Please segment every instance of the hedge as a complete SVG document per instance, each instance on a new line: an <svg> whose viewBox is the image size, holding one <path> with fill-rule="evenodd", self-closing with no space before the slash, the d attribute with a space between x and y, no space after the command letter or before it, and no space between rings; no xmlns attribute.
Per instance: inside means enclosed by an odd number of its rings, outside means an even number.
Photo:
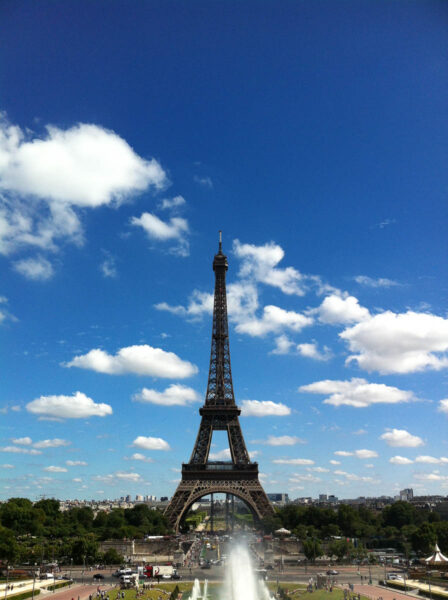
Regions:
<svg viewBox="0 0 448 600"><path fill-rule="evenodd" d="M33 596L33 591L31 590L32 591L25 592L21 594L9 596L7 596L13 599L11 600L24 600ZM40 594L40 589L35 589L34 592L34 596L36 596Z"/></svg>
<svg viewBox="0 0 448 600"><path fill-rule="evenodd" d="M64 581L62 582L54 585L48 586L48 588L47 589L52 591L69 585L71 584L71 581Z"/></svg>

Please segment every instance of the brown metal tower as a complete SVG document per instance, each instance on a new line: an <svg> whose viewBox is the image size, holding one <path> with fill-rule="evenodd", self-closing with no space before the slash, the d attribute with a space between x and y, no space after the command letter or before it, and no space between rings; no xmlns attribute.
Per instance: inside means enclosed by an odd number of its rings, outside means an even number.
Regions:
<svg viewBox="0 0 448 600"><path fill-rule="evenodd" d="M214 308L210 364L207 391L204 405L200 408L199 412L202 418L194 448L189 463L182 464L182 479L165 512L173 528L177 531L183 518L193 503L203 496L213 493L224 493L236 496L247 504L257 520L272 515L274 511L258 479L258 464L251 461L243 437L239 421L240 410L235 403L231 370L229 343L226 293L226 272L228 268L227 258L222 252L222 240L220 231L219 250L214 258L213 265L215 277ZM229 462L208 460L213 432L217 430L227 431L231 458Z"/></svg>

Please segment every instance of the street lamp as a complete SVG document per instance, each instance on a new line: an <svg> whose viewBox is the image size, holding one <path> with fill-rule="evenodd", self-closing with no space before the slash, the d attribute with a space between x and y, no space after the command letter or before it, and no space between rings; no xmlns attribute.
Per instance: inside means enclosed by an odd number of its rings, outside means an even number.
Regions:
<svg viewBox="0 0 448 600"><path fill-rule="evenodd" d="M35 585L36 575L36 564L35 562L35 566L33 574L33 579L32 596L32 600L34 600Z"/></svg>
<svg viewBox="0 0 448 600"><path fill-rule="evenodd" d="M7 596L8 587L9 581L9 577L10 565L7 565L7 577L5 586L5 590L4 599L6 600Z"/></svg>

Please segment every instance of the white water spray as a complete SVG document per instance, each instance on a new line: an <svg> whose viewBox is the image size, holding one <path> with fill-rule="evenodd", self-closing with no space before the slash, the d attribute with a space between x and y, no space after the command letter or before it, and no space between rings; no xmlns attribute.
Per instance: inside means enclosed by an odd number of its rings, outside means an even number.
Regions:
<svg viewBox="0 0 448 600"><path fill-rule="evenodd" d="M235 546L230 553L228 564L228 568L224 585L222 600L271 600L270 594L265 582L257 578L249 555L248 549L244 546Z"/></svg>
<svg viewBox="0 0 448 600"><path fill-rule="evenodd" d="M201 595L200 584L199 580L196 578L193 585L192 592L190 598L190 600L198 600L198 599Z"/></svg>

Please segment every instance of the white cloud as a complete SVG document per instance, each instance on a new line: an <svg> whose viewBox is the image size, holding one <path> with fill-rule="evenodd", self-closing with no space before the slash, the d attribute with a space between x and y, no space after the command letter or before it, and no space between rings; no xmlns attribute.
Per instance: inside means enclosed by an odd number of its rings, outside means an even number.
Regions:
<svg viewBox="0 0 448 600"><path fill-rule="evenodd" d="M340 461L334 460L330 460L330 462L329 460L330 464L335 465L339 465L341 464Z"/></svg>
<svg viewBox="0 0 448 600"><path fill-rule="evenodd" d="M372 477L368 476L360 476L356 474L350 473L340 470L336 470L335 469L334 474L343 477L349 481L361 481L367 483L372 483L374 482Z"/></svg>
<svg viewBox="0 0 448 600"><path fill-rule="evenodd" d="M220 451L209 453L209 458L210 460L223 461L227 461L231 460L231 453L229 448Z"/></svg>
<svg viewBox="0 0 448 600"><path fill-rule="evenodd" d="M79 124L66 130L51 126L46 126L46 135L40 137L27 135L19 127L8 124L4 116L0 121L0 188L5 194L0 200L0 253L8 254L23 246L32 246L50 250L56 250L55 242L61 238L74 243L82 243L82 227L76 209L103 205L118 204L135 194L152 187L160 190L167 182L166 175L157 161L141 159L127 143L115 133L93 124Z"/></svg>
<svg viewBox="0 0 448 600"><path fill-rule="evenodd" d="M72 461L74 460L66 460L66 465L69 466L87 466L88 463L84 461L78 460Z"/></svg>
<svg viewBox="0 0 448 600"><path fill-rule="evenodd" d="M354 452L355 456L361 460L378 457L378 453L376 451L365 449L359 449Z"/></svg>
<svg viewBox="0 0 448 600"><path fill-rule="evenodd" d="M269 305L264 307L261 319L255 318L249 318L243 321L238 322L236 326L236 331L240 333L245 333L255 337L264 335L268 333L274 333L279 332L283 329L288 329L292 331L297 332L313 323L313 319L300 313L285 310L277 306Z"/></svg>
<svg viewBox="0 0 448 600"><path fill-rule="evenodd" d="M4 463L5 464L0 464L0 468L7 469L14 469L15 467L15 466L10 464Z"/></svg>
<svg viewBox="0 0 448 600"><path fill-rule="evenodd" d="M204 177L194 176L194 181L200 185L204 187L209 189L213 188L213 182L210 177Z"/></svg>
<svg viewBox="0 0 448 600"><path fill-rule="evenodd" d="M35 449L30 449L25 447L17 446L7 446L3 447L0 447L0 452L19 453L23 454L38 455L42 454L43 453L39 450Z"/></svg>
<svg viewBox="0 0 448 600"><path fill-rule="evenodd" d="M34 447L39 449L59 447L66 446L70 445L71 442L68 441L63 439L57 438L53 438L55 439L48 439L37 442L33 444Z"/></svg>
<svg viewBox="0 0 448 600"><path fill-rule="evenodd" d="M367 430L361 428L361 429L358 430L353 432L353 435L364 435L368 433Z"/></svg>
<svg viewBox="0 0 448 600"><path fill-rule="evenodd" d="M166 441L161 438L150 437L138 436L133 442L133 446L146 450L161 450L166 451L171 449L169 445Z"/></svg>
<svg viewBox="0 0 448 600"><path fill-rule="evenodd" d="M41 256L33 258L22 259L13 263L13 266L16 271L28 279L36 281L45 281L51 278L54 273L51 263L45 258Z"/></svg>
<svg viewBox="0 0 448 600"><path fill-rule="evenodd" d="M115 356L99 349L94 349L83 355L77 356L68 363L62 365L68 367L76 367L93 370L97 372L114 375L133 374L166 378L186 378L199 372L196 366L189 362L181 359L174 353L165 351L159 348L155 348L148 345L136 345L120 349Z"/></svg>
<svg viewBox="0 0 448 600"><path fill-rule="evenodd" d="M400 465L404 465L413 464L413 462L411 459L397 455L395 456L390 458L389 461L390 463Z"/></svg>
<svg viewBox="0 0 448 600"><path fill-rule="evenodd" d="M444 400L440 400L439 404L438 411L441 412L448 414L448 399L442 399Z"/></svg>
<svg viewBox="0 0 448 600"><path fill-rule="evenodd" d="M448 463L448 458L446 457L442 457L438 458L430 456L424 455L420 455L416 457L415 461L416 463L435 464L444 464Z"/></svg>
<svg viewBox="0 0 448 600"><path fill-rule="evenodd" d="M322 480L318 477L313 476L313 475L309 473L307 474L296 474L288 480L289 482L293 483L308 482L313 483L321 481Z"/></svg>
<svg viewBox="0 0 448 600"><path fill-rule="evenodd" d="M148 403L166 406L185 406L200 401L199 394L194 389L178 384L172 384L162 392L157 391L152 389L144 388L138 393L133 396L133 400L144 403Z"/></svg>
<svg viewBox="0 0 448 600"><path fill-rule="evenodd" d="M270 401L244 400L242 402L242 416L266 417L267 416L285 416L291 414L291 409L282 403L277 403Z"/></svg>
<svg viewBox="0 0 448 600"><path fill-rule="evenodd" d="M108 405L104 403L96 403L84 394L78 391L71 396L60 395L42 396L27 404L26 408L28 412L46 417L52 417L64 419L67 418L85 418L95 416L103 417L112 414L112 408Z"/></svg>
<svg viewBox="0 0 448 600"><path fill-rule="evenodd" d="M271 446L290 446L298 444L302 444L305 443L304 440L296 436L285 435L281 436L277 436L269 435L266 441L261 441L261 443Z"/></svg>
<svg viewBox="0 0 448 600"><path fill-rule="evenodd" d="M292 341L284 334L279 336L275 340L276 346L271 352L271 354L284 355L289 354L292 349L296 348L296 344Z"/></svg>
<svg viewBox="0 0 448 600"><path fill-rule="evenodd" d="M313 343L303 343L297 345L297 350L299 354L305 357L320 361L325 361L331 359L331 354L328 347L324 346L324 351L322 352L318 349L317 345L314 341Z"/></svg>
<svg viewBox="0 0 448 600"><path fill-rule="evenodd" d="M115 263L115 259L111 256L107 256L104 260L100 265L100 270L105 278L115 278L117 275L117 271Z"/></svg>
<svg viewBox="0 0 448 600"><path fill-rule="evenodd" d="M299 465L315 465L314 460L308 459L299 458L296 458L292 459L275 459L271 461L275 464L280 464Z"/></svg>
<svg viewBox="0 0 448 600"><path fill-rule="evenodd" d="M340 324L357 323L369 318L370 314L368 310L360 305L358 299L350 295L334 293L326 297L317 309L313 309L312 313L317 313L320 321L324 323L333 325Z"/></svg>
<svg viewBox="0 0 448 600"><path fill-rule="evenodd" d="M130 460L134 460L150 463L154 462L152 458L146 456L140 453L135 453L131 455Z"/></svg>
<svg viewBox="0 0 448 600"><path fill-rule="evenodd" d="M141 475L135 472L129 472L117 471L117 472L103 476L99 475L94 477L95 480L103 482L109 484L115 484L117 479L120 480L130 482L141 482L142 480ZM98 491L98 493L105 493L102 491Z"/></svg>
<svg viewBox="0 0 448 600"><path fill-rule="evenodd" d="M391 280L387 278L379 278L375 279L368 276L360 275L353 279L359 284L368 287L378 288L381 287L386 287L386 288L399 285L396 281Z"/></svg>
<svg viewBox="0 0 448 600"><path fill-rule="evenodd" d="M144 212L139 218L135 217L131 218L131 225L142 227L150 239L156 240L164 242L169 241L176 241L178 245L170 249L172 253L185 257L189 255L189 243L186 237L189 232L189 225L186 219L179 217L171 217L167 223L152 213Z"/></svg>
<svg viewBox="0 0 448 600"><path fill-rule="evenodd" d="M340 336L348 342L350 351L355 353L348 358L347 363L355 361L359 367L368 371L377 371L381 373L408 373L420 371L427 369L439 369L448 366L448 357L442 354L448 350L448 320L435 315L409 311L405 313L397 314L390 311L386 311L343 331Z"/></svg>
<svg viewBox="0 0 448 600"><path fill-rule="evenodd" d="M432 473L416 474L414 474L414 478L418 480L427 481L448 481L448 476L444 475L441 475L436 471Z"/></svg>
<svg viewBox="0 0 448 600"><path fill-rule="evenodd" d="M15 444L28 446L32 444L32 440L30 437L26 436L26 437L12 439L12 442Z"/></svg>
<svg viewBox="0 0 448 600"><path fill-rule="evenodd" d="M186 203L185 199L180 195L179 195L172 198L167 198L163 199L159 205L160 210L170 210L179 208L181 206L185 205Z"/></svg>
<svg viewBox="0 0 448 600"><path fill-rule="evenodd" d="M306 287L304 276L292 267L288 267L283 269L276 267L284 257L284 252L282 248L273 242L268 243L262 246L257 246L250 244L241 244L238 239L233 241L233 252L242 262L239 273L240 277L251 279L264 284L279 288L283 293L287 294L304 295Z"/></svg>
<svg viewBox="0 0 448 600"><path fill-rule="evenodd" d="M82 479L80 478L73 478L72 481L76 483L81 483L82 481Z"/></svg>
<svg viewBox="0 0 448 600"><path fill-rule="evenodd" d="M337 380L324 380L299 387L299 392L306 392L318 394L329 395L324 401L325 404L330 404L334 406L340 406L344 405L359 408L364 408L376 404L393 404L407 402L413 400L413 393L394 387L383 384L368 383L365 379L359 378L353 378L350 380L343 381Z"/></svg>
<svg viewBox="0 0 448 600"><path fill-rule="evenodd" d="M320 473L325 473L329 472L329 469L321 467L307 467L307 470Z"/></svg>
<svg viewBox="0 0 448 600"><path fill-rule="evenodd" d="M376 451L365 449L360 449L353 451L335 451L334 454L338 456L348 457L353 456L361 460L379 457Z"/></svg>
<svg viewBox="0 0 448 600"><path fill-rule="evenodd" d="M417 447L425 444L420 437L412 435L406 430L400 430L395 428L386 431L386 433L382 434L379 439L385 440L389 446L396 447Z"/></svg>
<svg viewBox="0 0 448 600"><path fill-rule="evenodd" d="M48 472L59 473L67 472L68 471L65 467L53 466L47 466L49 467L45 467L43 470Z"/></svg>

